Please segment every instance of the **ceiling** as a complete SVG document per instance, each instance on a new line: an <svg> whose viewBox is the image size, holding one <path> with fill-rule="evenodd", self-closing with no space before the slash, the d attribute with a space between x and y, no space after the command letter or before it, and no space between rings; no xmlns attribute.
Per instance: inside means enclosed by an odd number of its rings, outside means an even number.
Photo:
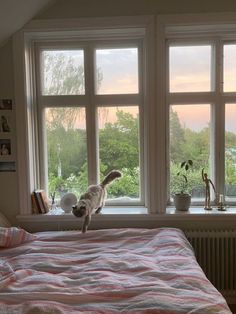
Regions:
<svg viewBox="0 0 236 314"><path fill-rule="evenodd" d="M0 0L0 46L3 46L6 41L17 31L22 28L25 24L37 15L48 8L56 2L56 0Z"/></svg>

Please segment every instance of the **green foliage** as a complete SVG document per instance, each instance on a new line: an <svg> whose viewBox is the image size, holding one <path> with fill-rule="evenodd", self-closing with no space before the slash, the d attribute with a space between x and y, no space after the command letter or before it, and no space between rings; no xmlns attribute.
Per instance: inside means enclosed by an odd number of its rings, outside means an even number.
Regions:
<svg viewBox="0 0 236 314"><path fill-rule="evenodd" d="M50 173L49 178L49 195L50 195L55 191L56 195L55 193L56 198L61 198L65 193L70 192L74 193L78 197L86 190L88 185L87 178L87 166L85 163L78 177L72 173L66 178L65 179L61 177L55 176L54 174Z"/></svg>
<svg viewBox="0 0 236 314"><path fill-rule="evenodd" d="M116 114L117 118L117 122L113 123L106 123L104 128L99 131L100 158L103 164L107 166L106 171L107 172L113 169L119 169L124 168L133 169L139 166L139 142L138 117L133 117L132 114L123 111L119 109Z"/></svg>
<svg viewBox="0 0 236 314"><path fill-rule="evenodd" d="M54 54L50 52L44 52L44 66L45 76L48 80L44 87L45 89L45 94L50 95L63 95L82 94L84 91L84 71L83 66L76 64L75 58L71 56L67 56L63 53L58 52Z"/></svg>
<svg viewBox="0 0 236 314"><path fill-rule="evenodd" d="M179 183L180 193L188 193L189 189L190 189L189 182L188 178L190 170L193 165L193 162L190 158L189 160L183 161L182 161L180 165L180 169L177 173L177 176L180 178Z"/></svg>
<svg viewBox="0 0 236 314"><path fill-rule="evenodd" d="M231 185L235 185L236 183L236 163L234 158L231 157L233 156L227 155L226 156L225 166L226 170L226 174L225 178L226 184Z"/></svg>
<svg viewBox="0 0 236 314"><path fill-rule="evenodd" d="M183 190L186 194L187 193L191 194L194 188L198 188L202 186L201 171L201 169L197 168L192 168L188 173L187 179L188 181L187 185L184 183L186 182L184 178L179 178L178 174L180 170L180 165L175 163L171 163L170 172L170 179L171 177L170 185L170 189L171 193L175 194L176 193L181 193Z"/></svg>
<svg viewBox="0 0 236 314"><path fill-rule="evenodd" d="M185 153L183 149L183 145L185 144L185 135L184 130L181 125L178 116L177 112L173 111L171 107L170 114L170 139L171 137L170 146L170 152L171 160L177 162L175 163L179 163L185 158L183 157Z"/></svg>
<svg viewBox="0 0 236 314"><path fill-rule="evenodd" d="M139 153L138 149L139 145L138 134L138 117L134 117L130 114L119 110L117 113L117 122L113 123L107 123L104 128L100 130L99 136L100 148L100 155L101 161L100 166L101 178L103 178L107 173L113 169L119 169L123 174L122 178L113 183L108 189L108 198L114 198L124 196L135 198L139 198ZM63 193L69 191L74 193L78 196L86 190L88 185L87 174L86 147L86 137L85 130L76 130L68 126L72 124L65 120L66 110L63 115L53 111L54 119L48 119L52 122L52 126L48 127L48 136L49 170L49 190L51 194L56 189L57 197L61 197ZM58 174L58 169L60 163L61 165L61 178ZM55 129L53 126L55 119L57 121Z"/></svg>
<svg viewBox="0 0 236 314"><path fill-rule="evenodd" d="M88 185L87 164L87 148L86 129L75 128L77 115L85 115L85 111L78 108L49 108L47 112L47 144L48 156L49 190L50 194L56 191L58 199L66 191L71 191L78 196L86 190ZM139 149L139 118L118 109L116 122L105 124L104 128L99 130L99 143L100 171L102 179L111 169L117 169L123 172L123 177L108 187L108 198L114 198L124 196L138 199L140 186ZM177 113L171 109L170 114L170 192L175 193L186 192L190 194L192 190L203 186L200 169L205 168L209 173L209 126L198 132L182 126ZM83 67L78 65L71 56L67 57L63 54L54 55L45 53L45 73L50 82L45 88L45 94L59 95L80 94L84 92L84 72ZM231 186L236 185L236 145L236 134L231 132L225 132L226 162L226 184ZM102 74L100 70L96 71L98 88L102 80ZM188 160L180 166L181 161L185 160L188 155ZM194 160L194 169L189 161Z"/></svg>
<svg viewBox="0 0 236 314"><path fill-rule="evenodd" d="M85 139L86 137L85 130L67 130L63 128L59 128L48 133L48 145L49 167L50 171L55 175L58 175L58 167L61 162L61 174L63 178L67 178L72 172L77 175L79 174L79 170L83 165L86 159L87 153L86 141Z"/></svg>
<svg viewBox="0 0 236 314"><path fill-rule="evenodd" d="M187 128L183 129L184 131L184 135L185 141L182 148L184 155L182 156L189 156L190 159L194 160L194 165L197 169L202 167L202 165L208 164L209 156L210 154L209 149L209 145L208 141L209 137L209 127L205 128L198 132L191 130Z"/></svg>
<svg viewBox="0 0 236 314"><path fill-rule="evenodd" d="M130 198L139 198L139 189L140 181L139 183L140 172L139 167L133 169L125 168L121 168L122 176L119 180L115 181L112 185L108 187L108 198L117 198L121 196L126 196Z"/></svg>

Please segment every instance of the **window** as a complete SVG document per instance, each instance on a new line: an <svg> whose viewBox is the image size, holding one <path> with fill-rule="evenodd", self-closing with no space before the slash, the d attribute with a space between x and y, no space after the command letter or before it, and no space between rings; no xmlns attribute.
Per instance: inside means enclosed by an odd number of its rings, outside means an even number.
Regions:
<svg viewBox="0 0 236 314"><path fill-rule="evenodd" d="M210 120L210 104L187 104L183 105L174 105L170 106L170 193L180 193L181 191L180 181L177 175L180 169L180 165L182 161L190 159L194 161L193 171L189 175L189 190L185 192L191 193L192 197L192 202L203 201L204 197L204 187L202 183L201 172L202 168L209 174L211 168L210 147L211 129Z"/></svg>
<svg viewBox="0 0 236 314"><path fill-rule="evenodd" d="M173 203L172 194L180 191L180 185L177 174L180 168L181 162L189 159L193 160L194 165L189 177L189 191L192 195L192 204L203 204L205 187L203 183L201 173L203 169L213 181L216 189L216 195L212 190L212 201L217 201L219 194L224 194L226 202L230 204L235 204L236 198L236 174L236 130L234 126L236 87L235 79L236 63L234 62L236 54L236 44L228 43L224 39L210 40L205 34L202 39L187 38L167 40L168 62L167 68L169 89L167 96L169 111L169 158L169 179L168 183L169 203Z"/></svg>
<svg viewBox="0 0 236 314"><path fill-rule="evenodd" d="M225 148L224 150L225 154L224 155L225 169L224 173L225 175L224 179L225 184L224 188L224 192L226 200L229 204L236 204L236 130L235 126L236 110L235 101L236 103L236 81L235 77L236 69L236 64L235 60L236 54L236 43L223 43L223 79L223 89L225 97L222 105L225 118L224 121L225 128L224 133Z"/></svg>
<svg viewBox="0 0 236 314"><path fill-rule="evenodd" d="M226 44L228 45L224 45L224 81L223 79L224 85L224 92L235 92L236 90L236 80L235 76L236 60L236 44Z"/></svg>
<svg viewBox="0 0 236 314"><path fill-rule="evenodd" d="M236 200L236 130L235 126L236 116L236 104L226 104L225 109L225 191L226 199L230 202L235 202Z"/></svg>
<svg viewBox="0 0 236 314"><path fill-rule="evenodd" d="M181 192L181 183L177 175L179 171L182 162L189 159L193 160L193 169L189 175L188 193L192 194L192 203L204 202L204 186L202 182L201 172L203 168L208 174L212 174L211 137L212 128L211 123L211 104L207 104L207 100L204 96L204 92L208 92L212 90L212 82L214 79L211 74L213 72L211 67L212 63L212 45L202 44L190 44L187 43L179 45L177 43L169 44L169 97L170 101L169 106L169 162L170 176L169 197L172 202L172 194ZM199 93L203 99L201 101L197 100Z"/></svg>
<svg viewBox="0 0 236 314"><path fill-rule="evenodd" d="M170 92L196 92L211 91L211 46L207 45L203 45L197 46L187 45L189 46L170 46L169 52L170 56L169 62L170 76Z"/></svg>
<svg viewBox="0 0 236 314"><path fill-rule="evenodd" d="M72 44L68 42L48 43L37 43L37 66L40 70L37 78L38 82L37 86L38 92L37 105L40 119L38 123L40 127L38 131L40 144L39 151L42 160L40 173L44 175L40 179L40 185L46 189L49 196L55 191L58 200L67 192L74 192L78 197L86 190L88 185L99 183L110 170L119 169L123 175L121 179L109 186L107 204L118 205L144 205L143 176L143 163L140 126L142 119L140 115L140 109L143 105L141 80L142 54L140 42L134 40L129 42L109 43L104 44L91 41Z"/></svg>
<svg viewBox="0 0 236 314"><path fill-rule="evenodd" d="M104 167L108 171L115 169L119 169L121 164L123 165L122 170L123 176L120 180L113 183L108 191L108 199L113 202L119 200L122 202L140 202L141 197L140 188L140 174L139 127L139 111L138 106L130 106L124 107L118 106L116 107L98 107L98 114L99 140L100 172L100 177L104 177Z"/></svg>
<svg viewBox="0 0 236 314"><path fill-rule="evenodd" d="M41 56L41 65L42 75L41 79L42 85L42 95L85 95L84 66L84 54L83 50L67 50L43 50Z"/></svg>
<svg viewBox="0 0 236 314"><path fill-rule="evenodd" d="M47 168L48 170L47 175L48 189L49 195L56 191L56 198L60 199L64 194L70 191L79 197L85 190L88 184L87 162L87 145L85 113L85 108L81 107L54 107L54 108L45 108L46 134Z"/></svg>
<svg viewBox="0 0 236 314"><path fill-rule="evenodd" d="M96 94L102 95L103 94L136 94L139 92L138 77L138 49L134 47L135 48L127 48L120 49L115 48L113 49L96 49Z"/></svg>
<svg viewBox="0 0 236 314"><path fill-rule="evenodd" d="M22 84L20 91L27 91L27 96L22 92L16 97L18 114L20 118L18 139L20 150L18 164L20 181L21 213L29 214L31 210L29 195L32 190L39 187L47 189L49 194L56 189L59 197L66 191L72 191L78 195L90 184L98 183L110 169L119 168L124 174L122 179L111 185L108 191L107 205L130 206L147 206L149 213L165 213L167 204L172 204L172 195L178 188L176 177L177 168L182 160L192 159L194 163L191 179L191 188L193 204L202 206L204 199L204 185L202 181L201 172L203 168L214 183L218 195L223 193L227 204L236 205L236 174L235 170L236 130L234 126L236 101L236 25L225 17L213 17L210 21L202 16L180 16L170 17L159 16L156 20L150 17L120 18L109 20L80 22L73 21L40 27L33 22L16 39L15 47L17 60L20 65L15 73L25 73L24 80L16 79L17 84ZM20 123L26 124L29 128L22 131ZM21 51L21 46L23 38L25 51Z"/></svg>

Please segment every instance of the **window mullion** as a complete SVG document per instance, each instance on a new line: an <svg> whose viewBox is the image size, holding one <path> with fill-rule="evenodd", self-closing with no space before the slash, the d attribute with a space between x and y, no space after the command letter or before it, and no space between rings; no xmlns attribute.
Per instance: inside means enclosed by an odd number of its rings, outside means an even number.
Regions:
<svg viewBox="0 0 236 314"><path fill-rule="evenodd" d="M89 184L97 184L99 176L98 169L99 169L98 164L98 133L96 112L95 95L94 97L95 91L95 69L94 50L91 44L85 51L85 93L88 98L88 102L86 105L86 119L87 141L87 151L88 173L88 180Z"/></svg>
<svg viewBox="0 0 236 314"><path fill-rule="evenodd" d="M204 103L202 104L208 103L212 103L216 101L216 97L215 93L211 92L194 92L192 93L169 93L168 98L170 104L189 104L191 103L198 104Z"/></svg>
<svg viewBox="0 0 236 314"><path fill-rule="evenodd" d="M65 107L65 103L67 107L85 107L88 102L88 96L82 95L49 95L51 96L40 95L38 98L40 102L45 108L49 108L51 107L55 108L56 107Z"/></svg>
<svg viewBox="0 0 236 314"><path fill-rule="evenodd" d="M36 174L34 184L34 188L40 187L47 191L46 187L47 185L46 183L48 179L47 168L46 140L45 128L44 109L45 105L44 103L44 99L41 95L42 86L41 74L42 76L42 69L39 61L41 57L40 53L40 49L36 45L37 49L36 51L37 55L35 61L34 73L35 77L35 86L33 90L34 92L33 94L35 99L37 98L37 106L35 100L33 105L32 106L34 114L34 120L35 125L32 129L34 134L35 144L34 150L35 156L35 160L36 160L34 168Z"/></svg>
<svg viewBox="0 0 236 314"><path fill-rule="evenodd" d="M225 182L224 173L224 141L225 143L224 136L224 130L225 118L224 105L222 97L223 87L223 48L221 40L217 40L215 47L215 97L216 101L213 105L212 112L212 118L213 124L212 137L215 137L212 139L213 147L212 146L214 159L213 168L213 176L217 193L223 194L224 188L224 180Z"/></svg>
<svg viewBox="0 0 236 314"><path fill-rule="evenodd" d="M112 103L112 105L127 106L127 104L132 105L136 105L142 103L142 98L144 97L140 94L122 94L118 95L114 94L115 95L94 95L93 97L95 104L98 104L104 106L110 106Z"/></svg>

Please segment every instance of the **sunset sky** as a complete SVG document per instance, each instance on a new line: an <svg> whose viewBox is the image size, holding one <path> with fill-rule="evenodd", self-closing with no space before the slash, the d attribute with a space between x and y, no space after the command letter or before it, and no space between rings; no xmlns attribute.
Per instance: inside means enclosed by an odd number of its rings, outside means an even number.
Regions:
<svg viewBox="0 0 236 314"><path fill-rule="evenodd" d="M170 70L169 74L170 78L170 92L206 92L211 91L211 55L212 53L210 44L205 46L196 46L174 47L170 47ZM210 121L210 104L206 104L202 105L193 105L189 106L183 105L173 107L177 113L183 126L190 128L197 131L206 126ZM227 92L236 91L236 78L235 74L236 68L236 45L224 45L224 58L223 62L224 68L224 73L223 77L224 81L224 91ZM236 104L226 105L226 130L236 133Z"/></svg>
<svg viewBox="0 0 236 314"><path fill-rule="evenodd" d="M197 46L170 47L170 92L202 92L211 90L211 60L212 50L210 45ZM124 49L100 49L96 50L96 67L102 74L102 78L97 94L125 94L138 92L138 52L137 48L126 48ZM208 125L210 121L210 104L196 105L190 104L186 105L173 106L173 108L178 114L181 124L196 131L200 130ZM236 75L234 74L236 70L236 45L225 45L224 50L224 91L236 91ZM236 104L231 104L226 106L226 129L236 133ZM109 108L105 115L102 115L100 110L99 118L100 128L107 121L115 121L114 113L116 109ZM74 61L75 65L81 66L83 63L83 53L74 51L63 51L64 54L71 57ZM46 77L43 83L49 82L50 78ZM133 112L135 116L137 113L137 107Z"/></svg>

